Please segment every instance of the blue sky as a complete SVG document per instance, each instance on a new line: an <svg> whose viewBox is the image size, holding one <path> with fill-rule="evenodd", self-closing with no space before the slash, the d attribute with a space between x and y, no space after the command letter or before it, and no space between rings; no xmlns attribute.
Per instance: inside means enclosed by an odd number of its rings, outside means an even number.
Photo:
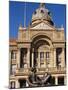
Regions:
<svg viewBox="0 0 68 90"><path fill-rule="evenodd" d="M9 37L12 38L16 38L17 37L19 25L22 24L23 27L24 25L24 11L25 3L24 2L10 1L9 4ZM59 5L61 4L47 4L46 2L45 7L52 13L52 17L54 24L55 22L55 26L59 28L59 26L60 28L62 24L63 24L65 31L66 34L66 6L63 4ZM33 3L27 2L26 5L26 26L28 27L29 24L32 18L32 13L39 7L39 3Z"/></svg>

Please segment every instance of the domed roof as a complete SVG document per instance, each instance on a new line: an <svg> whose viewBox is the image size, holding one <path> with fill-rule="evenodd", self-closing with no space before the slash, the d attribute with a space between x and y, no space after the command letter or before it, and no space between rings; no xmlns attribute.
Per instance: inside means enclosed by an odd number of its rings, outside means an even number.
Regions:
<svg viewBox="0 0 68 90"><path fill-rule="evenodd" d="M48 21L53 25L52 19L51 18L51 14L49 10L45 8L45 4L43 3L41 3L39 8L35 10L35 11L32 16L32 21L38 20L39 19L43 19L47 21Z"/></svg>

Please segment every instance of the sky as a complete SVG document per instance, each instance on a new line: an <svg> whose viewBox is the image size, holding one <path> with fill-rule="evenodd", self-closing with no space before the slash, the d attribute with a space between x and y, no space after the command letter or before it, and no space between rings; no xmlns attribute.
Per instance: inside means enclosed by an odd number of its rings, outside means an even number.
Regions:
<svg viewBox="0 0 68 90"><path fill-rule="evenodd" d="M11 1L9 1L9 38L17 38L18 32L19 29L18 29L21 23L22 26L24 26L24 16L25 2ZM53 21L54 22L56 27L58 28L62 27L60 26L63 25L65 32L66 35L66 5L62 4L53 4L45 3L45 7L51 12ZM27 28L30 23L32 19L32 15L34 11L38 8L39 8L40 3L39 5L39 3L27 2L26 5L26 26Z"/></svg>

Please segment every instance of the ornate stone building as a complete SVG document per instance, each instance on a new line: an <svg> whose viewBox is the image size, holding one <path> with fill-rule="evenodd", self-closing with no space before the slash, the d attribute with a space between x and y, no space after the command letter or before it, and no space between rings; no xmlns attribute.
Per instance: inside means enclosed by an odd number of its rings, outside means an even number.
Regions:
<svg viewBox="0 0 68 90"><path fill-rule="evenodd" d="M66 68L65 51L65 40L64 29L63 27L59 28L57 28L55 27L51 17L50 15L50 11L49 10L45 8L45 5L41 3L38 9L36 9L32 16L32 21L28 27L29 28L23 28L21 25L19 28L18 34L18 38L16 40L12 39L10 39L9 51L10 57L9 55L10 61L10 67L9 84L10 88L15 88L32 87L39 86L56 85L66 85Z"/></svg>

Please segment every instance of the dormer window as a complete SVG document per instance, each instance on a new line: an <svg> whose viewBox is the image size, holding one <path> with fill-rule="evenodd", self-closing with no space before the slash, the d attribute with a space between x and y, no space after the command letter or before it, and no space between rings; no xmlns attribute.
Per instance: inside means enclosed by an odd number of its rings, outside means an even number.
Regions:
<svg viewBox="0 0 68 90"><path fill-rule="evenodd" d="M34 14L38 13L36 12L35 10Z"/></svg>
<svg viewBox="0 0 68 90"><path fill-rule="evenodd" d="M43 9L42 11L41 9L41 13L44 13Z"/></svg>
<svg viewBox="0 0 68 90"><path fill-rule="evenodd" d="M52 12L48 11L48 14L51 18L51 13Z"/></svg>
<svg viewBox="0 0 68 90"><path fill-rule="evenodd" d="M50 15L50 12L48 12L48 15Z"/></svg>

